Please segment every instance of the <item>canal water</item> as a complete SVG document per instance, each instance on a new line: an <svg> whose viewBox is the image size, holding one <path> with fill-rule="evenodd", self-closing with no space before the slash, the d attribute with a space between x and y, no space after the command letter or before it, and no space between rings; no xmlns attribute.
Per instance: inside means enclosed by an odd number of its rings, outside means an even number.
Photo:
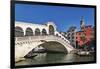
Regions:
<svg viewBox="0 0 100 69"><path fill-rule="evenodd" d="M16 66L23 65L33 65L44 64L48 64L51 63L49 64L56 63L63 63L76 62L84 62L93 61L94 60L94 56L81 56L74 54L70 54L56 53L38 53L38 55L32 58L28 58L23 61L18 62L15 64Z"/></svg>

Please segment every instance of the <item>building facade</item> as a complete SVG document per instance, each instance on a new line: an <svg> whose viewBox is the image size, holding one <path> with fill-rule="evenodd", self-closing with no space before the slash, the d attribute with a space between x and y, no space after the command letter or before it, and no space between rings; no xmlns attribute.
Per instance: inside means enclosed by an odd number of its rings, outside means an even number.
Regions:
<svg viewBox="0 0 100 69"><path fill-rule="evenodd" d="M71 26L68 30L67 32L59 32L67 39L68 39L73 47L76 48L76 31L77 31L75 26Z"/></svg>
<svg viewBox="0 0 100 69"><path fill-rule="evenodd" d="M94 39L94 27L93 29L92 25L85 25L84 19L82 18L80 22L80 26L81 30L76 32L76 43L78 47L77 48L84 47L88 47L92 44L91 43Z"/></svg>
<svg viewBox="0 0 100 69"><path fill-rule="evenodd" d="M82 17L80 21L80 30L77 31L77 28L75 26L71 26L68 30L67 32L59 32L67 39L68 39L73 47L76 48L84 47L85 44L87 47L92 46L93 46L93 45L95 41L94 42L95 36L95 27L92 27L92 25L85 25L85 23L83 17Z"/></svg>
<svg viewBox="0 0 100 69"><path fill-rule="evenodd" d="M73 47L76 48L76 31L77 31L75 26L72 26L72 28L71 26L67 32L67 38L70 42Z"/></svg>

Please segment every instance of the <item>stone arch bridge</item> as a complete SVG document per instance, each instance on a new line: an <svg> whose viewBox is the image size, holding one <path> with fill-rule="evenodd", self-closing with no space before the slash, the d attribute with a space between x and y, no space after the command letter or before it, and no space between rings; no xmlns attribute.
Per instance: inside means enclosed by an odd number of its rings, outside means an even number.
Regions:
<svg viewBox="0 0 100 69"><path fill-rule="evenodd" d="M56 30L56 26L53 22L49 22L43 25L31 23L19 22L15 22L15 58L19 58L23 57L28 54L31 50L44 43L54 42L62 45L55 46L57 45L53 45L56 47L55 48L51 48L54 46L50 46L48 47L49 46L44 46L45 48L49 50L49 48L57 51L68 53L70 53L75 50L70 44L70 42Z"/></svg>

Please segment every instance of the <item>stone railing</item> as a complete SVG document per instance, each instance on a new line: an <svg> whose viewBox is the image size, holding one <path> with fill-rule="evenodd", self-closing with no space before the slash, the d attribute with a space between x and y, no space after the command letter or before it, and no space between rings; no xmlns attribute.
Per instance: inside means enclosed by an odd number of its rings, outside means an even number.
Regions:
<svg viewBox="0 0 100 69"><path fill-rule="evenodd" d="M15 37L15 43L23 42L27 42L28 40L28 42L33 41L34 42L43 40L48 41L56 41L64 45L70 47L68 48L74 49L67 40L64 39L58 36L52 35L47 35L43 36L32 36L20 37Z"/></svg>

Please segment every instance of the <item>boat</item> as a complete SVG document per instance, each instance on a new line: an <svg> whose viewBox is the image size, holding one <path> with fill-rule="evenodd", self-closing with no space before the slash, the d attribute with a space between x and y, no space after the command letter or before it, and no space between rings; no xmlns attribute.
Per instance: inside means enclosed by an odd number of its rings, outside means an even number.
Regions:
<svg viewBox="0 0 100 69"><path fill-rule="evenodd" d="M30 51L26 56L25 54L24 58L32 58L38 55L37 53L33 53L33 51Z"/></svg>
<svg viewBox="0 0 100 69"><path fill-rule="evenodd" d="M77 55L83 56L87 56L91 55L89 51L79 51L78 50Z"/></svg>
<svg viewBox="0 0 100 69"><path fill-rule="evenodd" d="M27 55L23 57L25 58L32 58L38 55L36 54L31 54L33 55Z"/></svg>
<svg viewBox="0 0 100 69"><path fill-rule="evenodd" d="M41 46L37 46L39 47L34 48L33 52L36 53L43 53L47 50Z"/></svg>

